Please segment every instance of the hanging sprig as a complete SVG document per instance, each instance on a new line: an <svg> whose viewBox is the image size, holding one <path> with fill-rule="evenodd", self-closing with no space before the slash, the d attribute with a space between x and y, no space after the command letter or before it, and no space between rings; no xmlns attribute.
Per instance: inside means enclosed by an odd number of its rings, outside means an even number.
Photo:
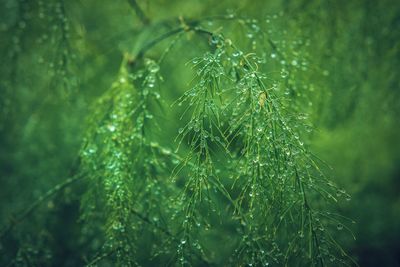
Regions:
<svg viewBox="0 0 400 267"><path fill-rule="evenodd" d="M310 199L316 192L325 198L336 201L333 195L337 189L320 171L318 160L306 150L299 136L299 128L304 127L287 114L283 115L284 109L276 93L275 85L268 88L264 80L270 79L260 71L257 64L258 58L255 54L244 54L229 39L225 39L220 35L212 35L209 43L215 46L214 54L208 53L202 58L196 58L192 61L196 68L199 82L179 99L178 103L188 102L186 113L193 106L191 118L188 124L179 130L180 141L189 136L190 151L187 162L195 155L194 168L186 183L183 198L187 206L186 218L195 218L195 204L201 200L202 193L215 189L232 201L231 195L224 185L217 186L212 182L214 178L212 157L205 141L214 127L226 142L221 144L226 156L234 158L230 161L234 170L234 183L232 189L239 187L241 192L234 201L234 209L243 227L239 228L244 237L238 250L246 256L240 258L246 263L252 264L273 262L278 263L300 257L311 264L324 265L325 257L334 258L335 250L341 253L342 249L333 241L328 243L324 231L326 222L320 219L310 204ZM220 113L229 114L226 129L222 132ZM217 96L224 101L215 102ZM190 231L190 227L185 227L185 233ZM222 89L221 84L228 88Z"/></svg>
<svg viewBox="0 0 400 267"><path fill-rule="evenodd" d="M286 112L274 79L263 72L259 65L261 58L254 53L244 53L228 38L198 26L187 25L173 30L145 46L139 53L133 64L128 64L131 60L124 62L118 80L99 102L102 111L92 116L95 127L91 130L82 154L86 166L91 166L94 180L99 184L104 203L111 215L106 218L106 244L115 251L119 261L134 257L135 237L138 229L146 229L146 225L158 232L161 226L166 238L161 238L169 248L176 243L176 255L171 256L182 265L190 265L194 262L210 262L209 256L200 237L205 230L215 227L215 221L209 217L212 212L217 213L223 222L222 214L230 216L236 225L237 247L230 260L250 265L289 264L298 260L304 264L323 266L327 260L342 261L338 255L344 252L327 230L333 221L339 222L338 218L321 212L311 204L319 196L335 202L334 192L338 189L321 173L319 159L307 150L300 136L302 123ZM185 107L178 120L187 122L178 129L176 151L165 149L155 142L151 133L157 125L152 112L152 103L158 102L160 95L156 90L160 67L155 61L145 58L145 52L169 36L191 31L207 38L210 50L190 61L194 74L191 86L171 107ZM223 211L216 200L223 197L226 207ZM127 66L136 69L142 63L143 68L129 73ZM164 212L153 210L163 202ZM150 216L136 215L147 209ZM154 255L170 254L167 250ZM160 164L160 157L168 162ZM170 165L175 165L171 175ZM165 215L170 216L160 224ZM179 225L169 228L174 222Z"/></svg>

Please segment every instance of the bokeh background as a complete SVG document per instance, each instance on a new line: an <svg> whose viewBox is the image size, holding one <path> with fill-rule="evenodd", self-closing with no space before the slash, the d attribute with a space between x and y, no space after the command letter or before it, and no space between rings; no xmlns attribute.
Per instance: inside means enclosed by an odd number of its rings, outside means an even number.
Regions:
<svg viewBox="0 0 400 267"><path fill-rule="evenodd" d="M261 28L275 41L292 66L291 77L284 86L292 100L294 111L307 113L309 122L317 128L307 139L308 148L330 165L323 170L351 195L351 200L338 205L338 211L357 222L351 228L357 240L344 234L338 237L344 248L363 266L400 266L400 40L400 5L399 1L297 0L186 1L178 0L137 1L152 23L177 17L198 18L229 13L256 19ZM42 1L2 0L0 4L0 150L0 224L5 225L13 217L45 192L65 179L74 165L83 139L85 120L92 104L115 80L124 52L136 53L146 41L159 35L165 30L158 26L144 26L127 0L105 1ZM57 244L51 252L55 257L54 266L76 266L82 263L75 258L78 251L86 246L79 241L79 202L80 188L68 188L63 193L33 212L14 234L25 240L22 246L48 247ZM172 51L163 74L170 87L181 83L180 78L186 76L185 61L196 55L197 46L181 43L178 50ZM224 26L229 35L244 46L252 47L253 38L240 29ZM0 253L20 246L15 238L0 242ZM251 49L272 61L271 51L259 45ZM177 96L165 94L166 99Z"/></svg>

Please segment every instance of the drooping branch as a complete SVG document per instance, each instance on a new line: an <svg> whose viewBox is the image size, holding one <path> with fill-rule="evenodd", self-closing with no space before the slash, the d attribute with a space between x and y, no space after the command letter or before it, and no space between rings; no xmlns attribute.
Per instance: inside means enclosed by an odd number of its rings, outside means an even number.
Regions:
<svg viewBox="0 0 400 267"><path fill-rule="evenodd" d="M139 61L143 58L147 51L148 51L156 45L166 39L180 33L185 32L190 32L190 31L201 34L205 34L209 36L213 36L213 33L197 27L198 23L199 22L194 22L189 24L185 24L182 26L169 31L150 41L143 45L143 46L136 55L133 60L129 61L128 63L133 67Z"/></svg>
<svg viewBox="0 0 400 267"><path fill-rule="evenodd" d="M149 218L132 208L131 210L132 214L136 216L137 218L156 229L160 231L167 236L171 238L172 241L178 244L181 242L178 238L167 229L155 223L149 219ZM85 266L88 267L93 266L104 259L111 256L115 253L115 250L111 250L103 253L99 253ZM195 254L197 258L207 267L210 263L203 255L196 253Z"/></svg>
<svg viewBox="0 0 400 267"><path fill-rule="evenodd" d="M41 196L28 207L21 213L17 216L10 219L10 221L0 232L0 239L1 239L7 235L11 230L25 219L37 208L45 201L49 199L68 186L71 185L85 177L81 174L77 175L69 178L63 182L57 185L51 189Z"/></svg>

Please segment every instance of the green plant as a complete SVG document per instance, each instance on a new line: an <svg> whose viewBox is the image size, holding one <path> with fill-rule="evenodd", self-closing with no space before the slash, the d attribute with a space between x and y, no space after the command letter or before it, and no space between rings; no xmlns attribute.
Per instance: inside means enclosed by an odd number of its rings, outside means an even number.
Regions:
<svg viewBox="0 0 400 267"><path fill-rule="evenodd" d="M82 235L87 245L85 253L91 256L86 265L114 264L118 266L150 265L172 265L303 266L352 265L352 260L334 238L334 231L346 229L347 218L330 211L330 205L340 198L350 198L343 190L336 187L321 171L320 166L324 163L307 149L303 139L312 129L301 109L290 97L285 87L296 78L291 70L297 68L301 61L289 60L284 50L273 38L274 32L264 31L266 22L248 18L232 13L193 20L185 17L159 22L155 26L168 28L159 35L153 28L153 24L135 1L129 1L144 26L143 31L148 34L146 41L134 40L139 48L124 54L115 82L93 104L87 117L86 128L78 159L72 170L72 177L52 189L3 229L1 236L6 237L15 225L32 213L38 206L73 183L81 182L85 189L76 193L82 197L80 214ZM53 98L62 99L76 95L69 80L70 64L67 59L71 48L67 33L68 25L63 1L54 3L61 24L55 38L62 49L60 55L56 50L57 74L51 81L60 85ZM199 43L196 51L185 53L179 59L179 49L190 48L193 42ZM17 255L18 260L10 264L30 264L32 255L26 257ZM27 4L23 1L17 1L20 8Z"/></svg>

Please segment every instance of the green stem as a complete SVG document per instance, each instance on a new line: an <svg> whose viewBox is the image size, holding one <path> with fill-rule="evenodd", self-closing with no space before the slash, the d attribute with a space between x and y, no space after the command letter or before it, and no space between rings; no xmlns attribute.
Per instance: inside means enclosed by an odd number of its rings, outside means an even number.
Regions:
<svg viewBox="0 0 400 267"><path fill-rule="evenodd" d="M43 195L41 196L35 201L18 216L14 218L11 219L9 224L2 229L0 233L0 239L6 236L14 227L20 223L27 217L38 207L45 201L49 199L57 193L64 189L68 186L80 180L85 176L82 175L78 175L71 177L49 190Z"/></svg>
<svg viewBox="0 0 400 267"><path fill-rule="evenodd" d="M131 5L135 12L138 17L144 25L148 25L150 23L150 19L145 15L143 11L138 4L136 0L128 0L129 4Z"/></svg>

